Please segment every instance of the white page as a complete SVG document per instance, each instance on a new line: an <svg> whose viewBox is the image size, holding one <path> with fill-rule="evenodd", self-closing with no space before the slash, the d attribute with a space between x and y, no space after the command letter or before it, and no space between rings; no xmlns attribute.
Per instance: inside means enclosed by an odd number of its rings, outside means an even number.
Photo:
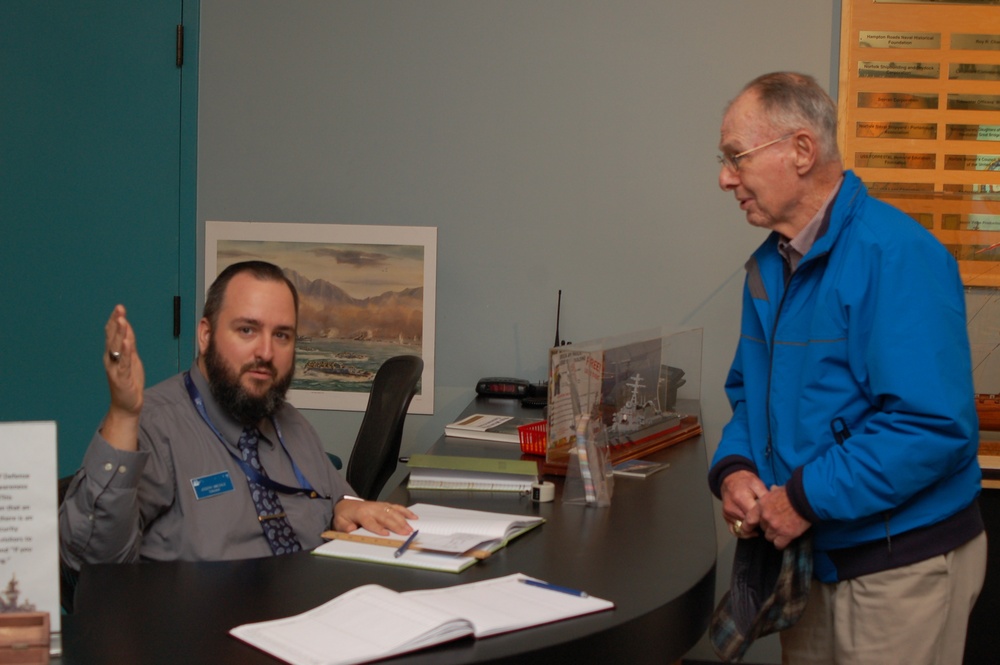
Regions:
<svg viewBox="0 0 1000 665"><path fill-rule="evenodd" d="M57 633L61 631L60 617L57 495L56 422L0 422L0 458L3 462L0 471L0 591L5 594L5 602L12 602L6 596L8 590L16 587L18 592L17 606L24 611L49 612L50 631Z"/></svg>
<svg viewBox="0 0 1000 665"><path fill-rule="evenodd" d="M544 517L498 513L474 510L453 508L429 504L418 503L410 506L410 510L419 516L420 520L411 521L411 527L424 530L425 524L429 533L464 533L480 535L485 538L502 539L523 526L544 522Z"/></svg>
<svg viewBox="0 0 1000 665"><path fill-rule="evenodd" d="M380 659L430 646L473 634L482 637L536 625L540 625L613 608L613 602L592 597L583 597L527 585L519 581L528 577L520 573L501 578L437 589L399 593L377 585L366 585L353 589L314 609L289 618L243 625L232 629L232 635L293 665L348 665Z"/></svg>
<svg viewBox="0 0 1000 665"><path fill-rule="evenodd" d="M506 538L526 527L544 522L544 518L538 517L453 508L429 504L417 503L409 507L420 519L408 521L409 525L420 532L414 544L425 544L430 548L448 552L461 553L489 541L499 544ZM401 544L409 536L392 533L381 536L362 527L350 533L354 536L396 540ZM445 545L452 536L456 540L452 546Z"/></svg>
<svg viewBox="0 0 1000 665"><path fill-rule="evenodd" d="M431 607L461 616L473 622L476 637L483 637L558 621L577 616L612 609L615 605L610 601L590 596L584 597L524 584L520 580L529 578L521 573L503 577L450 587L406 592L402 594L425 603Z"/></svg>
<svg viewBox="0 0 1000 665"><path fill-rule="evenodd" d="M457 573L475 563L478 559L458 555L408 550L401 557L395 557L393 547L337 539L328 541L313 550L313 554L341 558L400 566Z"/></svg>
<svg viewBox="0 0 1000 665"><path fill-rule="evenodd" d="M472 634L470 623L445 612L408 602L401 594L377 585L366 585L351 590L308 612L284 619L243 625L232 629L230 634L293 665L350 665L410 651Z"/></svg>

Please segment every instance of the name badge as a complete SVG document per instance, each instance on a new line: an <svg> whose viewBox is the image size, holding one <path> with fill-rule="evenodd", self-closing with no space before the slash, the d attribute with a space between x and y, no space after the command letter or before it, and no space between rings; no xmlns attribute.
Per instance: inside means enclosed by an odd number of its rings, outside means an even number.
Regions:
<svg viewBox="0 0 1000 665"><path fill-rule="evenodd" d="M234 487L228 471L225 471L213 474L191 479L191 483L197 499L200 500L228 492L233 491Z"/></svg>

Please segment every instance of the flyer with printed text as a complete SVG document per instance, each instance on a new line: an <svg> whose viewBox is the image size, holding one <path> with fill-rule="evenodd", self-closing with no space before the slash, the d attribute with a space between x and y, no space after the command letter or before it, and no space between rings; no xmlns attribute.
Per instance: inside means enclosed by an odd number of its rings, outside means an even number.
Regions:
<svg viewBox="0 0 1000 665"><path fill-rule="evenodd" d="M0 459L4 460L0 474L0 612L48 612L51 632L59 633L61 629L60 618L57 495L56 428L55 422L0 423Z"/></svg>

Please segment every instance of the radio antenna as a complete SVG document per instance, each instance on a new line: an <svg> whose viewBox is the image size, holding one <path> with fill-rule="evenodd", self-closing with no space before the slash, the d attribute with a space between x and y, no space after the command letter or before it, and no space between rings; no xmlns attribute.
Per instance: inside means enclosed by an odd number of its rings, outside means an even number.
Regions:
<svg viewBox="0 0 1000 665"><path fill-rule="evenodd" d="M561 289L558 290L557 307L556 328L555 335L555 339L554 346L556 347L560 346L560 334L559 330L561 307Z"/></svg>

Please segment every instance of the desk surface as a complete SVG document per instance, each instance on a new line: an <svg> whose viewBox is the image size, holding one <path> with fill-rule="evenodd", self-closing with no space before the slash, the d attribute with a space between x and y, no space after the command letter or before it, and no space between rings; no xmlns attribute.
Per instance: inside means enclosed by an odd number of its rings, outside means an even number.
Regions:
<svg viewBox="0 0 1000 665"><path fill-rule="evenodd" d="M706 487L706 452L700 436L649 457L671 463L669 468L645 479L616 477L611 507L597 508L561 503L562 480L556 478L556 501L544 504L533 504L528 497L503 493L395 490L389 500L407 504L425 502L492 511L545 516L547 522L459 575L316 557L308 553L243 561L196 563L184 562L86 566L81 575L74 614L63 618L63 658L64 664L119 663L275 663L274 659L227 635L235 625L301 613L361 584L376 583L400 591L453 585L520 572L554 583L582 589L615 602L615 610L480 640L468 639L380 662L442 665L477 662L548 663L574 658L579 662L667 662L681 657L705 632L714 601L716 543L711 499ZM442 437L430 450L435 453L506 457L516 453L512 445ZM470 405L469 411L499 411L510 406L481 398Z"/></svg>

